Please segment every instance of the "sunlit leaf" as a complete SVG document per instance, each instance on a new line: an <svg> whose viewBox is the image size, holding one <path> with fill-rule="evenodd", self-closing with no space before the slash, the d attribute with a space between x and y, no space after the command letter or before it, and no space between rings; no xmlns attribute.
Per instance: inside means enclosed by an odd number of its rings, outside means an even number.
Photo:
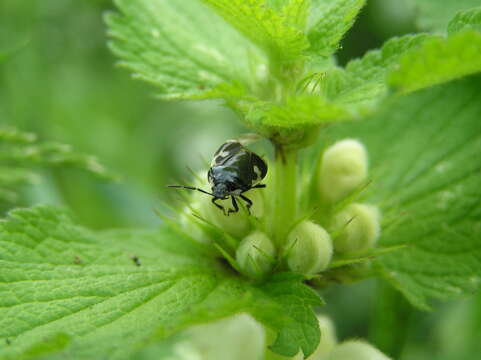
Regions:
<svg viewBox="0 0 481 360"><path fill-rule="evenodd" d="M291 61L296 60L309 45L305 36L297 27L290 24L290 21L283 17L274 9L266 5L264 0L201 0L205 3L208 4L225 19L252 41L257 44L262 48L276 60L280 62Z"/></svg>
<svg viewBox="0 0 481 360"><path fill-rule="evenodd" d="M310 51L317 55L321 55L328 56L338 50L340 41L344 35L352 26L359 12L365 4L365 0L339 0L337 1L331 1L321 2L319 7L315 8L315 15L318 19L310 28L308 37L311 45Z"/></svg>
<svg viewBox="0 0 481 360"><path fill-rule="evenodd" d="M302 283L303 278L293 274L278 274L264 284L254 285L224 267L216 259L213 249L180 235L168 228L148 231L117 231L95 234L74 224L64 212L48 207L12 211L8 219L0 223L0 341L11 345L0 349L0 359L20 358L33 352L41 354L55 352L66 358L73 356L77 359L101 358L107 356L111 359L127 359L147 342L165 338L175 332L193 324L206 322L240 312L248 312L279 335L272 349L280 354L294 356L301 348L307 356L314 351L319 341L319 329L312 307L322 305L321 298ZM47 339L58 339L58 335L66 341L49 340L47 345L43 345Z"/></svg>
<svg viewBox="0 0 481 360"><path fill-rule="evenodd" d="M171 1L167 0L117 0L116 3L122 14L110 13L106 18L110 35L113 39L111 43L112 51L122 59L121 64L134 72L135 77L149 82L158 87L160 98L196 98L213 96L207 93L221 84L235 82L247 87L255 81L258 70L266 65L262 54L244 38L227 24L212 11L196 0Z"/></svg>
<svg viewBox="0 0 481 360"><path fill-rule="evenodd" d="M400 66L389 75L389 84L399 91L404 92L409 92L445 82L474 73L481 72L481 32L469 30L454 34L446 39L435 38L426 41L418 48L409 52L401 59Z"/></svg>

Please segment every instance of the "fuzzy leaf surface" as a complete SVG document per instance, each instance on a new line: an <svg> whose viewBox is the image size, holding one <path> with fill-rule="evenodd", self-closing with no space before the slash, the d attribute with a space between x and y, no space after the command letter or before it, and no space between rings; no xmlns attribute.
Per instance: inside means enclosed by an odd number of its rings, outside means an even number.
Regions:
<svg viewBox="0 0 481 360"><path fill-rule="evenodd" d="M481 164L478 157L481 151L481 79L479 75L422 91L399 99L379 114L362 123L339 126L334 132L336 138L357 137L367 146L370 157L372 182L369 187L367 201L381 206L383 217L381 245L390 246L408 243L407 248L379 257L378 264L384 277L415 305L425 309L429 307L429 299L434 298L444 299L478 290L481 283L481 190Z"/></svg>
<svg viewBox="0 0 481 360"><path fill-rule="evenodd" d="M253 42L257 44L275 59L280 62L296 60L308 46L308 42L303 32L293 25L274 8L267 5L264 0L201 0L210 6L228 22L242 33ZM297 4L302 6L302 1ZM287 10L289 11L292 16L292 10Z"/></svg>
<svg viewBox="0 0 481 360"><path fill-rule="evenodd" d="M319 331L311 306L322 305L320 298L301 283L302 279L286 273L263 284L255 286L227 269L216 260L212 249L180 234L167 227L150 231L117 231L94 233L74 224L66 213L50 207L14 210L0 225L0 342L11 344L0 348L0 359L34 358L52 353L59 358L94 359L127 359L150 342L162 339L192 324L206 322L240 312L248 312L280 335L272 348L285 356L302 349L307 355L314 350L319 340ZM288 305L286 299L292 300Z"/></svg>
<svg viewBox="0 0 481 360"><path fill-rule="evenodd" d="M347 64L346 68L336 68L326 71L320 84L320 92L330 101L343 107L349 112L355 116L369 111L381 100L388 94L387 77L390 71L396 67L403 56L410 51L418 47L432 35L419 34L417 35L409 35L391 39L385 43L381 49L369 51L363 58L353 60Z"/></svg>
<svg viewBox="0 0 481 360"><path fill-rule="evenodd" d="M340 0L336 1L331 1L321 2L315 10L317 20L312 26L309 31L308 37L311 46L310 51L316 55L329 56L338 50L340 41L348 30L352 27L357 16L360 11L365 4L366 0Z"/></svg>
<svg viewBox="0 0 481 360"><path fill-rule="evenodd" d="M261 66L265 66L264 56L242 36L233 29L211 10L197 0L172 1L168 0L117 0L116 4L121 13L111 13L106 16L106 20L112 40L110 44L112 51L122 59L120 64L133 72L134 76L153 84L159 89L159 96L163 98L175 99L219 97L222 93L211 91L234 82L248 88L256 78L255 74Z"/></svg>
<svg viewBox="0 0 481 360"><path fill-rule="evenodd" d="M399 67L390 74L389 79L389 84L399 91L404 92L409 92L445 82L481 71L481 33L473 30L467 30L462 32L454 34L446 39L435 38L426 41L418 48L411 51L402 58Z"/></svg>
<svg viewBox="0 0 481 360"><path fill-rule="evenodd" d="M450 20L455 13L461 10L466 10L480 5L478 0L408 0L415 7L417 16L417 24L423 29L436 30L442 32L444 32L447 25Z"/></svg>
<svg viewBox="0 0 481 360"><path fill-rule="evenodd" d="M299 30L304 31L307 25L308 17L309 12L311 8L311 0L289 0L283 7L281 10L281 16L285 18L290 24L298 28Z"/></svg>
<svg viewBox="0 0 481 360"><path fill-rule="evenodd" d="M381 49L368 52L364 57L349 62L345 69L339 68L334 68L326 72L320 84L320 91L328 101L343 107L354 116L366 114L374 108L391 91L407 93L448 81L481 71L481 33L471 30L465 30L446 38L439 36L426 34L408 35L387 41ZM453 19L453 24L458 23Z"/></svg>
<svg viewBox="0 0 481 360"><path fill-rule="evenodd" d="M329 122L338 121L349 118L349 114L341 107L335 104L329 102L321 96L302 95L288 98L285 103L281 104L261 103L255 103L249 108L244 109L247 115L245 120L254 126L268 126L288 129L295 128L300 128L308 126L314 126Z"/></svg>
<svg viewBox="0 0 481 360"><path fill-rule="evenodd" d="M469 29L481 32L481 7L477 7L472 9L458 12L454 17L448 24L448 32L450 35L454 34L463 30L469 30Z"/></svg>

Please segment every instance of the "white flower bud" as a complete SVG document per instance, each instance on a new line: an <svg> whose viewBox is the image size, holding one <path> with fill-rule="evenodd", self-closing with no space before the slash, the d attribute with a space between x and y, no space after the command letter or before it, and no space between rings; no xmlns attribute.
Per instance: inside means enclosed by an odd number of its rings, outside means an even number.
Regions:
<svg viewBox="0 0 481 360"><path fill-rule="evenodd" d="M276 250L272 242L267 235L259 231L255 231L243 239L236 251L236 261L245 274L253 278L258 278L265 274L272 269L274 257L276 253Z"/></svg>
<svg viewBox="0 0 481 360"><path fill-rule="evenodd" d="M346 209L335 215L333 219L332 226L334 232L338 233L334 240L334 247L336 251L343 253L362 251L374 247L379 236L380 232L380 215L376 206L354 203L347 206Z"/></svg>
<svg viewBox="0 0 481 360"><path fill-rule="evenodd" d="M241 238L250 232L250 223L247 214L240 208L238 212L229 214L228 216L224 214L222 210L218 209L215 205L211 203L211 197L206 197L203 201L202 207L200 210L200 214L209 222L217 226L236 238ZM231 199L227 200L223 200L216 202L222 206L227 210L232 207Z"/></svg>
<svg viewBox="0 0 481 360"><path fill-rule="evenodd" d="M234 316L217 321L205 324L190 327L184 334L186 339L184 344L190 344L190 348L196 350L194 353L197 357L192 356L188 357L179 357L183 360L232 360L259 359L263 358L266 344L264 327L251 316L247 314L239 314Z"/></svg>
<svg viewBox="0 0 481 360"><path fill-rule="evenodd" d="M321 333L320 343L315 351L312 355L312 359L320 359L330 353L337 344L337 339L334 325L332 321L329 317L321 315L317 316Z"/></svg>
<svg viewBox="0 0 481 360"><path fill-rule="evenodd" d="M288 235L286 249L288 251L287 260L289 268L294 272L301 273L306 275L310 274L314 274L326 269L331 259L333 251L331 238L327 232L320 226L310 221L303 221L294 228Z"/></svg>
<svg viewBox="0 0 481 360"><path fill-rule="evenodd" d="M347 139L338 142L331 146L323 153L321 163L319 174L319 190L322 198L332 203L339 201L358 187L367 178L368 164L367 152L364 146L359 141L352 139Z"/></svg>
<svg viewBox="0 0 481 360"><path fill-rule="evenodd" d="M390 358L385 355L373 346L364 341L356 340L349 340L335 347L326 360L390 360Z"/></svg>
<svg viewBox="0 0 481 360"><path fill-rule="evenodd" d="M202 229L198 222L194 219L193 215L189 215L192 211L187 206L182 212L179 217L179 223L184 233L196 241L207 244L211 242L209 238Z"/></svg>

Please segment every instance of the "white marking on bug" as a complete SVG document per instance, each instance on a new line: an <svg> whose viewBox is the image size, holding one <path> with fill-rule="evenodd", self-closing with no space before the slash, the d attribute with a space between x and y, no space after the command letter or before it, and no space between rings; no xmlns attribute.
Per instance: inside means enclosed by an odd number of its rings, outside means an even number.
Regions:
<svg viewBox="0 0 481 360"><path fill-rule="evenodd" d="M262 173L260 169L259 170L258 166L254 165L253 169L256 175L256 180L261 179L262 175Z"/></svg>

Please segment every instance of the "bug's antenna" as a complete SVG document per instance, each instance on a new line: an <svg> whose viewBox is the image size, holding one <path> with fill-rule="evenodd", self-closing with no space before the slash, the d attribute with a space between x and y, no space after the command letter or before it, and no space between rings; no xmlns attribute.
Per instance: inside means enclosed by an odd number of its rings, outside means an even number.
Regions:
<svg viewBox="0 0 481 360"><path fill-rule="evenodd" d="M187 186L179 185L169 185L166 187L173 188L180 188L192 190L198 191L211 196L214 197L216 196L204 190L199 188Z"/></svg>

